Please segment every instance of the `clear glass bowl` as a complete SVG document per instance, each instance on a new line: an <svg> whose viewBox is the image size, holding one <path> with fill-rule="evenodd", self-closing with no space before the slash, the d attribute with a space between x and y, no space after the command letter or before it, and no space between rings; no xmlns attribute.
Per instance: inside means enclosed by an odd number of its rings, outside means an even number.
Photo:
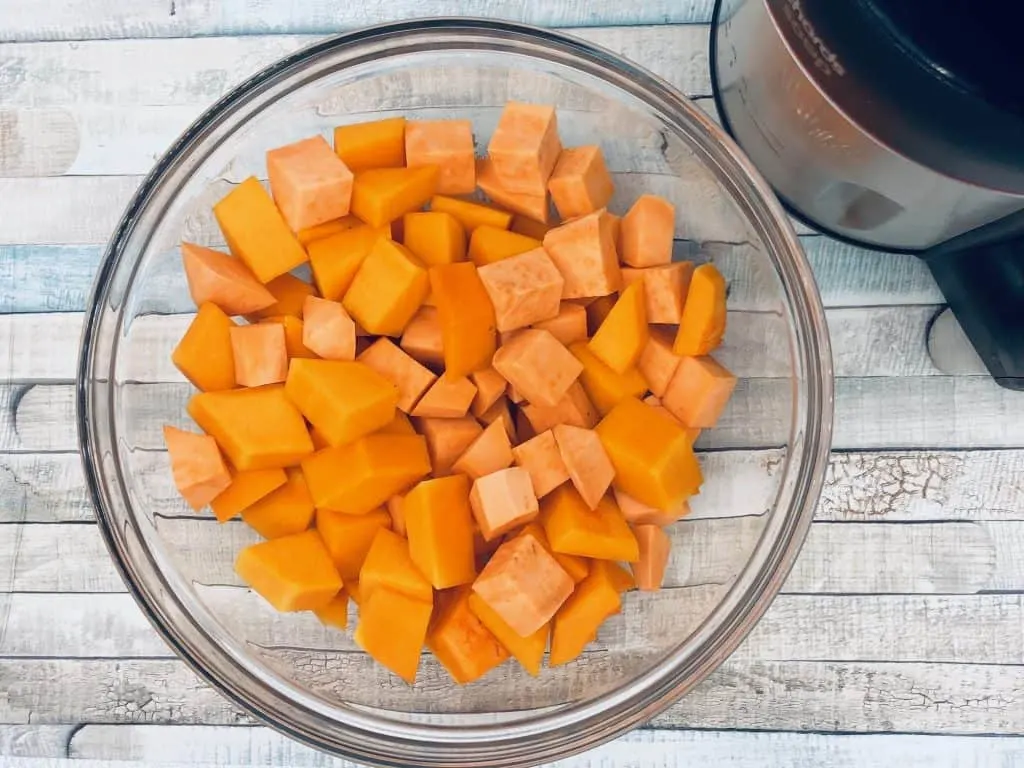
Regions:
<svg viewBox="0 0 1024 768"><path fill-rule="evenodd" d="M775 596L802 543L819 493L830 443L832 378L826 323L811 272L791 227L765 182L719 128L671 87L611 53L562 35L509 24L466 20L435 20L376 27L319 43L275 64L242 84L203 115L160 160L129 206L106 252L87 316L79 368L78 392L81 450L101 529L131 592L174 650L224 695L283 732L324 750L367 762L406 766L528 766L582 751L640 724L690 690L734 650ZM666 590L631 594L580 661L532 677L508 663L468 687L455 686L433 657L425 656L416 686L407 687L357 650L348 634L324 628L309 614L278 614L240 584L231 567L236 552L257 538L241 521L218 525L209 515L194 515L174 493L160 436L163 423L188 426L184 407L191 390L170 363L170 353L192 313L177 247L182 239L215 246L223 244L210 208L231 186L252 174L265 178L264 151L335 126L387 115L472 118L479 147L484 147L506 99L555 104L565 145L600 143L618 188L610 209L620 213L643 191L673 200L678 213L677 257L714 261L729 280L730 326L719 358L742 378L726 415L699 442L707 480L690 519L675 525Z"/></svg>

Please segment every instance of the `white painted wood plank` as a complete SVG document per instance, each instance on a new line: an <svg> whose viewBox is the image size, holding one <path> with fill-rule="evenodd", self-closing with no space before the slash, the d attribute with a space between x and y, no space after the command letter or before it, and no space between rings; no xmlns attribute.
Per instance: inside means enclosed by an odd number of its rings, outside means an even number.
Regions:
<svg viewBox="0 0 1024 768"><path fill-rule="evenodd" d="M8 758L58 758L68 755L67 748L74 730L73 725L38 726L18 725L0 726L0 765Z"/></svg>

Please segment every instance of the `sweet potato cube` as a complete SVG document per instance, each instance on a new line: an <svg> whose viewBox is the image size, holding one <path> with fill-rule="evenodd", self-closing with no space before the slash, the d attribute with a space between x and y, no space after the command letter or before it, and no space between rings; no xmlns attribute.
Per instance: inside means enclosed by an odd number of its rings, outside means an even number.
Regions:
<svg viewBox="0 0 1024 768"><path fill-rule="evenodd" d="M671 264L640 269L626 268L622 269L623 280L626 287L638 281L643 283L648 323L678 324L681 320L684 303L694 268L692 262L677 262Z"/></svg>
<svg viewBox="0 0 1024 768"><path fill-rule="evenodd" d="M456 379L488 367L496 349L496 323L495 308L480 274L474 265L468 262L430 267L429 273L430 282L441 325L446 373Z"/></svg>
<svg viewBox="0 0 1024 768"><path fill-rule="evenodd" d="M391 527L392 521L389 513L381 509L374 510L364 515L350 515L327 509L321 509L316 512L316 527L340 575L346 583L357 580L371 546L379 530Z"/></svg>
<svg viewBox="0 0 1024 768"><path fill-rule="evenodd" d="M391 235L385 235L383 229L361 224L310 243L308 247L310 263L314 279L322 297L334 301L340 301L346 293L368 254L379 239L389 239Z"/></svg>
<svg viewBox="0 0 1024 768"><path fill-rule="evenodd" d="M540 629L526 637L522 637L514 630L475 592L470 591L467 600L468 607L481 623L501 645L505 649L533 676L539 675L549 632L548 624L543 625Z"/></svg>
<svg viewBox="0 0 1024 768"><path fill-rule="evenodd" d="M313 611L317 619L325 626L333 627L337 629L346 630L348 623L348 604L349 600L348 595L343 588L330 602L324 606Z"/></svg>
<svg viewBox="0 0 1024 768"><path fill-rule="evenodd" d="M228 315L242 315L269 307L275 302L275 297L253 274L241 260L227 254L195 244L183 242L181 246L183 265L191 297L197 306L209 303L216 305Z"/></svg>
<svg viewBox="0 0 1024 768"><path fill-rule="evenodd" d="M266 283L307 261L307 255L270 196L255 177L249 177L214 205L214 214L231 252L245 263L260 282Z"/></svg>
<svg viewBox="0 0 1024 768"><path fill-rule="evenodd" d="M268 151L266 159L269 182L275 203L291 229L296 232L348 215L354 177L352 172L332 150L329 144L319 135Z"/></svg>
<svg viewBox="0 0 1024 768"><path fill-rule="evenodd" d="M450 419L446 418L426 418L418 420L419 430L426 440L432 464L434 476L443 476L449 474L455 461L463 454L468 447L483 431L481 425L472 417Z"/></svg>
<svg viewBox="0 0 1024 768"><path fill-rule="evenodd" d="M356 359L375 371L397 387L399 394L397 408L406 413L411 412L416 403L435 381L437 376L399 348L390 339L378 339Z"/></svg>
<svg viewBox="0 0 1024 768"><path fill-rule="evenodd" d="M382 586L364 597L360 605L360 618L354 633L354 641L374 659L411 685L415 682L422 649L432 614L432 603L410 597Z"/></svg>
<svg viewBox="0 0 1024 768"><path fill-rule="evenodd" d="M399 393L396 386L364 363L306 359L294 359L290 365L286 385L286 392L308 421L322 433L331 445L344 445L383 427L393 420Z"/></svg>
<svg viewBox="0 0 1024 768"><path fill-rule="evenodd" d="M596 430L616 472L615 481L616 487L645 504L661 510L669 510L698 491L703 481L700 466L694 454L686 431L676 423L634 398L630 397L623 400L601 421Z"/></svg>
<svg viewBox="0 0 1024 768"><path fill-rule="evenodd" d="M506 104L493 134L488 144L488 154L496 175L504 188L510 192L543 195L562 148L558 133L557 118L554 106L533 104L510 101Z"/></svg>
<svg viewBox="0 0 1024 768"><path fill-rule="evenodd" d="M466 377L455 379L445 374L438 378L435 382L419 401L410 414L415 417L434 418L460 418L466 415L476 394L476 389Z"/></svg>
<svg viewBox="0 0 1024 768"><path fill-rule="evenodd" d="M521 637L528 637L544 627L573 591L573 581L536 537L528 534L508 539L497 549L474 583L472 589L493 611Z"/></svg>
<svg viewBox="0 0 1024 768"><path fill-rule="evenodd" d="M544 235L554 226L546 221L539 221L521 214L514 214L510 228L511 231L537 240L542 242Z"/></svg>
<svg viewBox="0 0 1024 768"><path fill-rule="evenodd" d="M282 326L274 324L258 324L232 327L229 332L235 369L235 380L239 385L247 387L257 387L284 381L288 370L288 357L284 330Z"/></svg>
<svg viewBox="0 0 1024 768"><path fill-rule="evenodd" d="M537 249L481 267L478 273L494 308L497 329L502 332L511 331L558 316L564 284L564 279L543 248Z"/></svg>
<svg viewBox="0 0 1024 768"><path fill-rule="evenodd" d="M190 399L187 410L192 419L206 432L215 438L217 443L237 470L280 468L294 465L314 450L303 416L287 396L283 386L273 385L267 387L200 393Z"/></svg>
<svg viewBox="0 0 1024 768"><path fill-rule="evenodd" d="M535 494L540 499L570 479L568 471L562 458L552 431L546 430L512 448L515 463L529 473Z"/></svg>
<svg viewBox="0 0 1024 768"><path fill-rule="evenodd" d="M289 273L285 273L267 283L266 287L275 298L275 302L264 309L246 314L246 319L250 322L254 322L271 317L280 316L291 316L302 318L304 303L306 296L316 296L316 289L305 281Z"/></svg>
<svg viewBox="0 0 1024 768"><path fill-rule="evenodd" d="M557 405L583 370L582 364L547 331L526 328L498 350L493 359L493 367L530 402L553 407Z"/></svg>
<svg viewBox="0 0 1024 768"><path fill-rule="evenodd" d="M520 467L510 467L476 479L471 490L470 501L477 524L485 540L490 541L512 529L533 519L538 513L538 505L529 474Z"/></svg>
<svg viewBox="0 0 1024 768"><path fill-rule="evenodd" d="M684 499L669 509L663 511L645 504L616 488L613 491L616 502L628 523L632 525L655 525L664 527L673 524L690 513L689 501Z"/></svg>
<svg viewBox="0 0 1024 768"><path fill-rule="evenodd" d="M498 399L487 411L480 415L479 420L483 425L488 425L496 421L500 421L506 430L511 442L515 443L520 438L510 411L508 398L503 396Z"/></svg>
<svg viewBox="0 0 1024 768"><path fill-rule="evenodd" d="M422 306L413 317L405 328L401 338L400 345L403 350L419 362L425 365L433 365L442 366L444 361L442 330L437 308L429 306Z"/></svg>
<svg viewBox="0 0 1024 768"><path fill-rule="evenodd" d="M335 127L334 132L334 151L353 173L382 168L402 168L406 165L405 150L405 131L406 121L404 117L398 117Z"/></svg>
<svg viewBox="0 0 1024 768"><path fill-rule="evenodd" d="M610 486L614 475L614 469L601 443L600 439L593 430L564 424L554 426L552 430L561 456L573 484L589 508L595 509Z"/></svg>
<svg viewBox="0 0 1024 768"><path fill-rule="evenodd" d="M314 529L249 546L240 552L235 562L235 570L242 579L278 611L286 612L318 609L327 605L343 588L343 584L318 533Z"/></svg>
<svg viewBox="0 0 1024 768"><path fill-rule="evenodd" d="M499 177L490 159L478 159L476 168L477 184L490 200L501 207L540 223L547 224L551 219L550 198L546 190L539 190L534 193L513 192L507 188Z"/></svg>
<svg viewBox="0 0 1024 768"><path fill-rule="evenodd" d="M651 328L643 350L637 362L637 368L645 379L654 395L660 398L664 396L679 365L681 358L675 355L672 350L673 341L671 333L667 329L659 328Z"/></svg>
<svg viewBox="0 0 1024 768"><path fill-rule="evenodd" d="M453 475L447 477L423 480L404 497L402 507L407 533L409 551L412 561L435 589L444 589L472 582L476 575L473 540L473 515L469 502L470 487L468 478L462 475Z"/></svg>
<svg viewBox="0 0 1024 768"><path fill-rule="evenodd" d="M235 370L230 331L236 324L215 304L208 302L202 304L171 356L172 362L192 384L202 391L217 391L233 389L236 385Z"/></svg>
<svg viewBox="0 0 1024 768"><path fill-rule="evenodd" d="M614 186L599 146L594 145L563 149L548 181L548 188L555 206L563 220L575 218L592 213L607 206L614 192Z"/></svg>
<svg viewBox="0 0 1024 768"><path fill-rule="evenodd" d="M435 165L415 168L378 168L357 173L354 181L351 206L352 213L371 226L379 227L400 218L406 213L419 209L436 193L440 170Z"/></svg>
<svg viewBox="0 0 1024 768"><path fill-rule="evenodd" d="M474 594L468 586L457 589L442 602L431 623L426 644L458 684L469 684L508 659L509 652L469 608L469 597Z"/></svg>
<svg viewBox="0 0 1024 768"><path fill-rule="evenodd" d="M468 257L476 266L481 267L517 255L540 248L542 244L540 240L503 229L486 225L475 228L469 242Z"/></svg>
<svg viewBox="0 0 1024 768"><path fill-rule="evenodd" d="M286 483L286 475L284 470L278 468L268 469L237 472L232 476L230 485L210 502L211 509L219 522L225 522Z"/></svg>
<svg viewBox="0 0 1024 768"><path fill-rule="evenodd" d="M303 345L304 325L303 319L290 315L281 315L279 316L269 317L259 322L263 324L275 324L281 326L284 330L285 336L286 350L289 358L317 358L316 354Z"/></svg>
<svg viewBox="0 0 1024 768"><path fill-rule="evenodd" d="M399 535L405 537L407 536L407 531L405 523L404 508L404 494L397 494L389 499L386 505L387 512L389 516L392 530Z"/></svg>
<svg viewBox="0 0 1024 768"><path fill-rule="evenodd" d="M404 246L386 239L378 239L360 267L343 299L343 306L355 320L371 334L400 336L404 328L421 306L429 291L429 281L427 271Z"/></svg>
<svg viewBox="0 0 1024 768"><path fill-rule="evenodd" d="M551 648L548 662L551 667L567 663L578 657L589 643L595 639L599 627L609 617L621 610L621 597L607 570L597 567L580 583L555 616L552 623Z"/></svg>
<svg viewBox="0 0 1024 768"><path fill-rule="evenodd" d="M624 289L613 307L589 343L589 347L596 357L617 373L622 374L634 367L643 350L649 336L644 295L644 283L638 282Z"/></svg>
<svg viewBox="0 0 1024 768"><path fill-rule="evenodd" d="M692 428L709 428L714 427L725 408L736 386L736 377L710 356L682 358L662 398L662 405L686 426Z"/></svg>
<svg viewBox="0 0 1024 768"><path fill-rule="evenodd" d="M642 375L634 367L622 374L616 373L593 354L586 343L578 342L570 345L570 351L584 367L579 380L591 402L602 415L606 415L618 403L626 397L642 397L648 386Z"/></svg>
<svg viewBox="0 0 1024 768"><path fill-rule="evenodd" d="M312 296L308 296L304 305L303 345L323 359L339 361L353 361L355 357L356 331L354 322L340 303Z"/></svg>
<svg viewBox="0 0 1024 768"><path fill-rule="evenodd" d="M672 247L675 229L675 210L673 205L662 197L646 194L639 197L621 221L620 240L622 251L619 255L624 263L634 267L647 267L670 264L672 257Z"/></svg>
<svg viewBox="0 0 1024 768"><path fill-rule="evenodd" d="M565 396L553 407L539 405L531 403L522 406L520 412L527 418L534 432L538 434L560 424L566 424L589 429L596 426L599 415L577 379L569 388Z"/></svg>
<svg viewBox="0 0 1024 768"><path fill-rule="evenodd" d="M358 579L363 598L367 597L380 587L387 588L421 601L432 602L433 592L430 583L412 559L409 542L392 531L385 528L379 528L373 540L366 556Z"/></svg>
<svg viewBox="0 0 1024 768"><path fill-rule="evenodd" d="M558 341L567 346L578 341L586 341L588 336L587 315L586 308L577 304L562 302L557 315L550 319L534 323L532 327L550 332Z"/></svg>
<svg viewBox="0 0 1024 768"><path fill-rule="evenodd" d="M419 120L406 122L405 140L406 163L408 167L437 166L440 171L436 192L443 195L470 194L475 191L475 151L471 121L462 119L446 120Z"/></svg>
<svg viewBox="0 0 1024 768"><path fill-rule="evenodd" d="M562 485L544 499L540 519L544 527L552 551L603 560L635 562L639 556L639 549L634 535L614 501L608 496L603 496L595 509L591 509L578 492L572 485Z"/></svg>
<svg viewBox="0 0 1024 768"><path fill-rule="evenodd" d="M653 395L649 395L642 401L656 412L669 419L683 428L686 433L691 446L694 445L702 430L698 428L687 427L681 420L665 408L660 399Z"/></svg>
<svg viewBox="0 0 1024 768"><path fill-rule="evenodd" d="M305 459L301 464L316 506L354 515L365 514L383 505L392 497L406 490L430 472L430 461L424 438L418 435L372 434L343 446L326 448Z"/></svg>
<svg viewBox="0 0 1024 768"><path fill-rule="evenodd" d="M603 209L558 226L546 234L543 241L544 248L565 280L562 299L571 299L603 296L621 290L622 278L610 221Z"/></svg>
<svg viewBox="0 0 1024 768"><path fill-rule="evenodd" d="M364 224L356 217L350 214L345 216L325 222L321 224L299 230L295 233L301 245L306 248L313 242Z"/></svg>
<svg viewBox="0 0 1024 768"><path fill-rule="evenodd" d="M723 276L712 264L702 264L694 269L687 294L679 327L675 340L673 350L679 356L700 356L709 354L720 344L725 332L727 316L726 307L726 285Z"/></svg>
<svg viewBox="0 0 1024 768"><path fill-rule="evenodd" d="M477 388L477 393L471 406L471 410L475 416L480 417L485 413L504 395L507 388L507 381L494 369L489 367L470 373L470 379Z"/></svg>
<svg viewBox="0 0 1024 768"><path fill-rule="evenodd" d="M179 492L193 509L197 511L208 504L229 487L232 479L214 437L203 435L165 426L163 432L175 484Z"/></svg>
<svg viewBox="0 0 1024 768"><path fill-rule="evenodd" d="M430 210L446 212L454 216L461 224L470 237L479 226L489 226L504 230L509 228L512 218L512 214L482 203L441 195L437 195L430 200Z"/></svg>
<svg viewBox="0 0 1024 768"><path fill-rule="evenodd" d="M535 520L526 524L518 531L517 536L532 535L548 550L563 569L567 572L576 584L581 581L588 575L590 568L588 558L553 552L548 541L544 528L539 521Z"/></svg>
<svg viewBox="0 0 1024 768"><path fill-rule="evenodd" d="M631 564L632 571L637 588L642 591L655 591L660 589L663 582L670 551L671 544L669 538L662 528L656 525L636 525L633 529L639 545L640 556L638 561Z"/></svg>
<svg viewBox="0 0 1024 768"><path fill-rule="evenodd" d="M404 230L403 243L411 252L427 266L455 263L466 259L467 241L465 229L452 214L442 211L418 211L405 214L403 221Z"/></svg>
<svg viewBox="0 0 1024 768"><path fill-rule="evenodd" d="M301 470L295 467L291 467L286 470L287 478L285 484L257 501L241 512L243 521L266 539L273 539L302 532L309 528L313 520L315 510L309 490Z"/></svg>
<svg viewBox="0 0 1024 768"><path fill-rule="evenodd" d="M504 426L501 422L495 421L486 428L470 445L454 464L452 468L455 473L463 474L474 480L478 478L509 467L513 461L511 444Z"/></svg>

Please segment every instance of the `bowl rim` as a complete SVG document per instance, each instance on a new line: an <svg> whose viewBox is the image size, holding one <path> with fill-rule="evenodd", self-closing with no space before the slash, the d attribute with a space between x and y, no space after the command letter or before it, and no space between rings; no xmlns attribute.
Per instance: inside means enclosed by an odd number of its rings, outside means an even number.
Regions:
<svg viewBox="0 0 1024 768"><path fill-rule="evenodd" d="M823 484L831 441L833 389L832 362L824 310L802 248L771 188L728 135L669 84L616 54L568 35L516 23L468 18L434 18L377 25L328 38L282 58L235 87L201 114L162 156L131 199L106 248L85 314L76 383L79 443L86 481L104 541L126 586L157 631L187 665L221 694L265 723L306 744L350 759L395 766L530 766L584 751L630 730L669 706L719 666L749 633L778 592L804 541ZM437 46L437 35L446 36L449 49L462 50L471 40L479 50L481 39L501 51L499 44L531 46L576 69L601 78L654 106L676 124L695 124L726 156L732 168L721 169L735 201L746 200L755 209L747 212L767 245L773 242L784 262L776 264L795 323L794 366L806 390L803 398L794 397L794 430L800 429L801 459L796 477L789 478L796 443L789 447L786 476L792 483L790 509L769 517L760 540L728 592L691 636L642 674L597 697L507 724L447 727L402 723L356 711L344 722L329 720L302 701L284 699L246 668L229 673L234 658L200 626L171 590L149 589L131 553L141 547L139 530L117 521L104 468L102 416L112 414L113 388L106 402L93 400L99 333L105 319L112 280L142 212L172 169L186 158L211 127L233 117L246 100L321 57L388 42L389 48L377 58L387 60L402 43ZM167 613L191 622L192 638ZM117 489L130 509L122 481ZM694 646L696 651L682 656L683 646ZM708 625L716 625L716 636L709 637Z"/></svg>

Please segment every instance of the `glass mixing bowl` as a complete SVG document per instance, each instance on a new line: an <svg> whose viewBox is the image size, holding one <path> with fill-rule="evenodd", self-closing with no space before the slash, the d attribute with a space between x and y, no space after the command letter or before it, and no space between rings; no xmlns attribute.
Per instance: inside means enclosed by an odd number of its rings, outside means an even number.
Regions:
<svg viewBox="0 0 1024 768"><path fill-rule="evenodd" d="M826 323L810 268L783 211L752 165L714 123L663 81L606 51L555 33L497 22L439 20L381 26L324 41L276 63L239 86L208 111L172 146L134 196L108 247L88 312L79 366L78 393L81 449L102 532L128 587L162 636L187 663L232 701L287 734L325 750L366 762L405 766L528 766L582 751L644 722L700 682L738 646L779 589L804 539L823 480L830 440L832 379ZM235 183L253 174L265 178L264 151L341 124L392 115L471 118L479 146L484 148L504 103L510 99L555 104L564 145L600 143L617 187L611 210L621 213L644 191L666 196L678 210L676 257L714 262L729 280L729 328L719 356L741 379L726 415L698 443L707 480L689 519L672 527L673 550L663 591L627 594L621 614L609 621L580 660L533 677L509 663L469 686L455 686L432 656L424 656L417 685L409 688L358 650L349 634L322 627L311 614L278 614L241 584L231 567L237 551L257 538L241 521L218 524L207 514L193 514L174 492L160 434L163 423L189 427L184 407L191 390L170 363L170 353L193 312L180 264L179 241L223 245L210 208Z"/></svg>

